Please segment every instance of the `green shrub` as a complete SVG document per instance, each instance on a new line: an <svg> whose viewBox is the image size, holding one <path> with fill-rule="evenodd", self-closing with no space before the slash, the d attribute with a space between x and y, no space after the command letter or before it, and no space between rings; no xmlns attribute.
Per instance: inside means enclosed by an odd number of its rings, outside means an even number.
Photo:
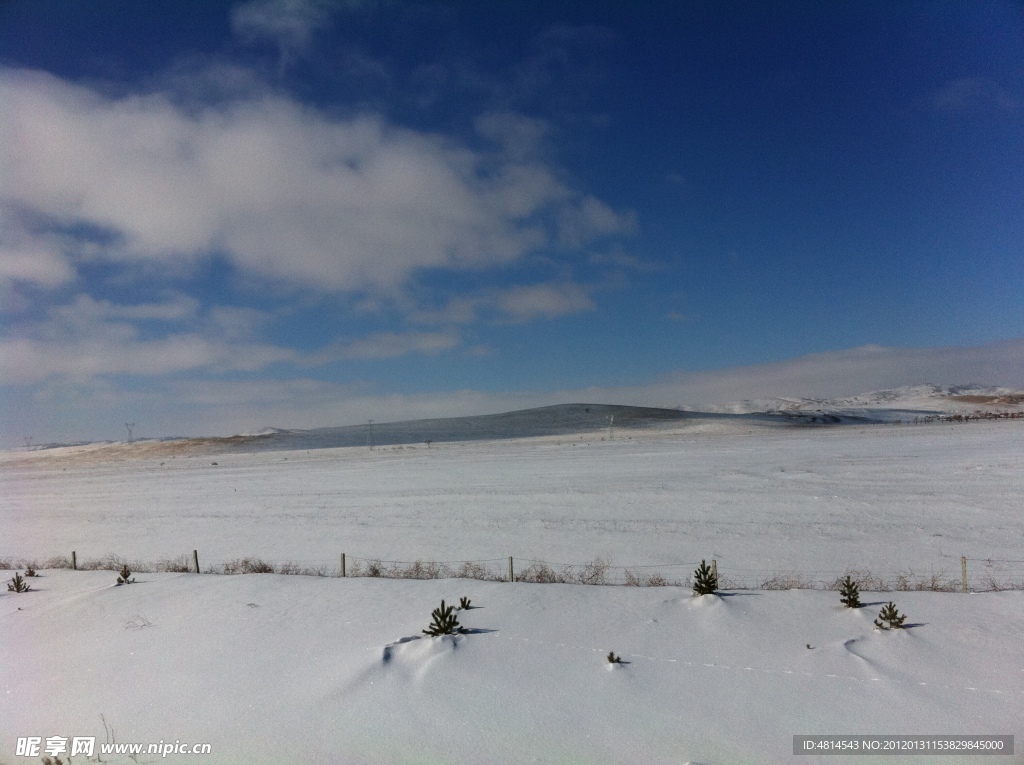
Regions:
<svg viewBox="0 0 1024 765"><path fill-rule="evenodd" d="M694 573L693 590L695 595L715 594L718 589L718 578L707 565L704 559Z"/></svg>
<svg viewBox="0 0 1024 765"><path fill-rule="evenodd" d="M874 621L875 626L880 629L886 630L893 629L902 629L906 619L906 615L901 615L893 602L889 602L879 613L879 618Z"/></svg>
<svg viewBox="0 0 1024 765"><path fill-rule="evenodd" d="M859 597L859 586L848 574L840 585L841 603L848 608L861 608L861 603Z"/></svg>
<svg viewBox="0 0 1024 765"><path fill-rule="evenodd" d="M27 592L31 590L31 588L25 581L20 574L16 573L7 587L9 592L22 593Z"/></svg>
<svg viewBox="0 0 1024 765"><path fill-rule="evenodd" d="M432 615L433 620L427 629L423 630L423 633L429 636L452 635L466 632L465 628L461 627L454 613L454 606L446 606L445 601L442 600L439 608L433 610Z"/></svg>

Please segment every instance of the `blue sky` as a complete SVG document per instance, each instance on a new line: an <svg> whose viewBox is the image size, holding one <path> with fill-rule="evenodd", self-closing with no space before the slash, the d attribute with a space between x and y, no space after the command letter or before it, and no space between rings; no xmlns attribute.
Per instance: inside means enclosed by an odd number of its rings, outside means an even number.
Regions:
<svg viewBox="0 0 1024 765"><path fill-rule="evenodd" d="M673 406L769 395L836 395L917 382L1024 385L1024 13L1012 2L648 2L276 2L8 0L0 4L0 386L2 444L122 437L124 421L138 421L137 435L226 434L269 425L299 427L485 411L581 399Z"/></svg>

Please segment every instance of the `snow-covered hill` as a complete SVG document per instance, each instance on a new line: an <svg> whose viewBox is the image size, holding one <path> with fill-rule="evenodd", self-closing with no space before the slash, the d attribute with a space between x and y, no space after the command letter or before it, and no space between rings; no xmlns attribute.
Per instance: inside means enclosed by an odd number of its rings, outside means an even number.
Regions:
<svg viewBox="0 0 1024 765"><path fill-rule="evenodd" d="M898 591L902 586L959 583L961 556L967 557L969 588L987 590L1021 583L1022 421L903 428L791 426L791 415L664 415L641 427L643 412L622 433L466 441L459 443L200 455L186 442L159 446L182 451L126 460L123 452L77 449L3 455L0 560L76 555L81 568L110 554L153 563L198 549L204 571L245 555L322 570L327 575L136 573L136 584L118 587L111 570L41 570L29 593L0 592L0 765L41 760L16 756L18 738L92 736L103 742L208 742L211 755L101 756L106 763L341 763L699 763L713 765L839 762L834 757L792 756L794 734L1016 734L1013 757L944 756L916 761L1020 763L1024 694L1020 657L1024 593ZM687 586L620 587L447 579L423 581L338 576L342 551L356 561L443 561L503 567L511 554L520 573L534 561L581 563L602 557L614 566L684 580L702 558L714 559L724 580L773 587L828 583L850 569L896 590L862 593L863 610L843 609L834 591L731 588L723 597L694 597ZM466 595L476 607L457 615L471 633L443 639L422 636L433 608ZM907 630L878 632L872 622L890 599L907 618ZM846 756L841 763L900 762L902 758ZM583 407L569 423L606 412ZM610 666L609 650L629 663Z"/></svg>
<svg viewBox="0 0 1024 765"><path fill-rule="evenodd" d="M860 417L879 422L914 421L923 417L947 416L998 415L1024 413L1024 390L972 384L968 385L946 386L922 384L832 399L802 398L789 398L785 397L748 400L709 407L710 411L736 414L788 412L795 413L819 412Z"/></svg>
<svg viewBox="0 0 1024 765"><path fill-rule="evenodd" d="M130 444L122 442L35 446L32 452L101 459L140 458L194 454L210 454L322 449L344 447L369 447L532 438L562 438L570 436L625 437L635 434L684 429L691 434L741 432L768 428L928 421L956 417L1024 416L1024 390L974 385L951 386L917 385L836 399L790 398L755 399L707 407L702 412L682 407L662 408L586 403L561 404L496 414L389 422L370 422L353 425L302 430L266 427L227 437L145 439Z"/></svg>

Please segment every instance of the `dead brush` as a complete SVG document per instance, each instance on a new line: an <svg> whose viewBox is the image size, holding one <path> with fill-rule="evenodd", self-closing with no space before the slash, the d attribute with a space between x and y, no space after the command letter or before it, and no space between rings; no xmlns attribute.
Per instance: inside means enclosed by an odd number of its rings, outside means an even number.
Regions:
<svg viewBox="0 0 1024 765"><path fill-rule="evenodd" d="M461 578L485 581L503 581L503 577L492 571L482 564L472 561L463 561L455 573L455 578Z"/></svg>
<svg viewBox="0 0 1024 765"><path fill-rule="evenodd" d="M386 576L386 572L380 560L378 559L372 559L362 563L355 561L350 570L349 576L378 578Z"/></svg>
<svg viewBox="0 0 1024 765"><path fill-rule="evenodd" d="M249 557L229 561L223 564L222 571L225 574L275 573L274 565L259 558L250 558Z"/></svg>
<svg viewBox="0 0 1024 765"><path fill-rule="evenodd" d="M920 591L953 592L960 590L960 584L948 578L944 572L934 573L927 576L917 575L911 570L897 574L894 589L898 591Z"/></svg>
<svg viewBox="0 0 1024 765"><path fill-rule="evenodd" d="M837 591L841 590L847 578L851 579L857 586L860 591L875 592L883 592L890 591L892 588L886 580L873 574L865 569L848 569L843 576L837 578L832 582L826 585L825 589L830 590Z"/></svg>
<svg viewBox="0 0 1024 765"><path fill-rule="evenodd" d="M669 581L662 575L657 573L646 575L634 569L626 568L624 571L624 585L631 587L661 587L670 585Z"/></svg>
<svg viewBox="0 0 1024 765"><path fill-rule="evenodd" d="M188 556L183 554L175 558L163 559L156 563L155 568L157 572L174 573L187 573L191 572L191 564Z"/></svg>
<svg viewBox="0 0 1024 765"><path fill-rule="evenodd" d="M793 572L789 572L771 575L760 583L759 589L766 590L814 589L815 586L813 580L808 576Z"/></svg>
<svg viewBox="0 0 1024 765"><path fill-rule="evenodd" d="M593 560L585 563L578 567L578 570L574 572L574 579L578 584L593 585L603 585L607 584L607 573L610 566L609 562L602 557L598 557Z"/></svg>
<svg viewBox="0 0 1024 765"><path fill-rule="evenodd" d="M132 572L143 573L148 573L154 571L154 566L140 561L132 561L114 554L110 554L103 558L89 560L81 563L78 567L81 570L100 570L119 571L126 567Z"/></svg>
<svg viewBox="0 0 1024 765"><path fill-rule="evenodd" d="M447 565L433 561L415 561L404 566L396 562L390 568L388 574L391 578L412 579L430 579L451 578L453 573Z"/></svg>
<svg viewBox="0 0 1024 765"><path fill-rule="evenodd" d="M571 583L571 573L564 571L560 573L555 571L552 567L545 563L536 562L532 564L517 575L516 580L521 582L532 583Z"/></svg>

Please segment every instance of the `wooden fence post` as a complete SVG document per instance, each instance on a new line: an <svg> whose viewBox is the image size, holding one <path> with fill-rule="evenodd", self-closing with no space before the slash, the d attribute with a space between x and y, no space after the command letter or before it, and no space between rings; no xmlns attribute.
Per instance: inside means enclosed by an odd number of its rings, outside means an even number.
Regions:
<svg viewBox="0 0 1024 765"><path fill-rule="evenodd" d="M197 550L193 550L193 561L195 568L195 573L200 574L200 569Z"/></svg>
<svg viewBox="0 0 1024 765"><path fill-rule="evenodd" d="M966 556L961 556L962 589L962 593L968 593L967 561Z"/></svg>
<svg viewBox="0 0 1024 765"><path fill-rule="evenodd" d="M72 569L77 571L77 558L76 551L72 551L71 556Z"/></svg>
<svg viewBox="0 0 1024 765"><path fill-rule="evenodd" d="M509 555L508 562L508 581L511 583L515 581L514 576L513 561L513 557Z"/></svg>
<svg viewBox="0 0 1024 765"><path fill-rule="evenodd" d="M717 585L718 579L717 560L712 558L711 567L712 577Z"/></svg>
<svg viewBox="0 0 1024 765"><path fill-rule="evenodd" d="M346 577L346 553L341 553L340 558L340 575L342 578Z"/></svg>

